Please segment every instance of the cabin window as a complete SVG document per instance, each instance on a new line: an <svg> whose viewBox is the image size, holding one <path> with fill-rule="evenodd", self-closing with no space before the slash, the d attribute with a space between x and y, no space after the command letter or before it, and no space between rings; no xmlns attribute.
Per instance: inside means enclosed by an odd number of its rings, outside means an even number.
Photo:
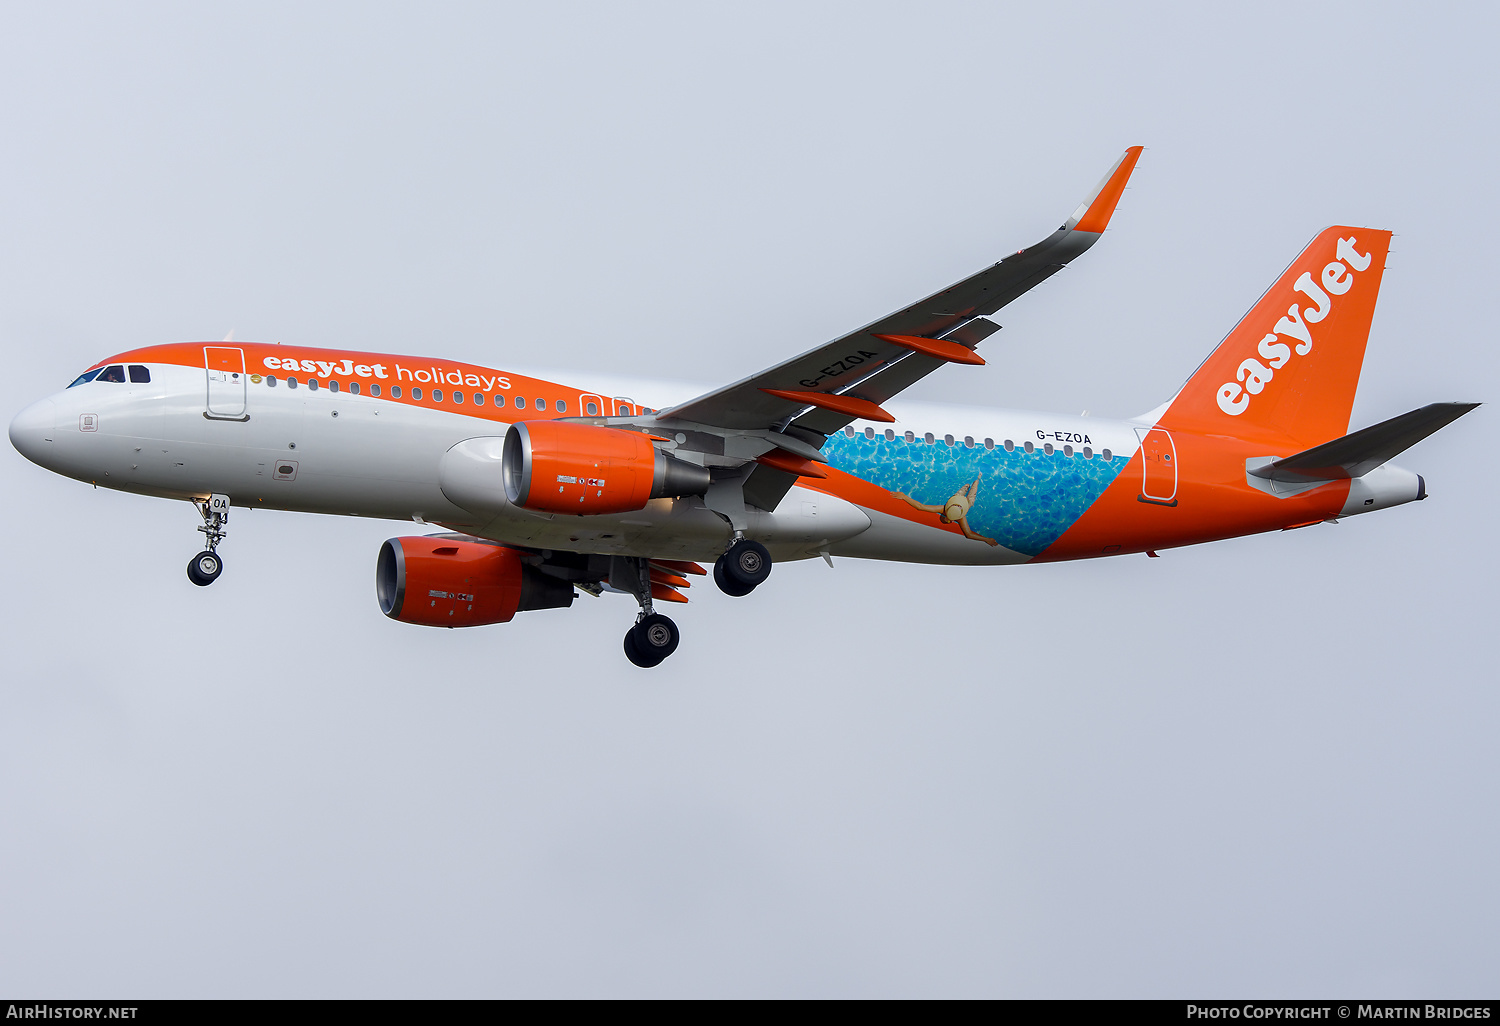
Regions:
<svg viewBox="0 0 1500 1026"><path fill-rule="evenodd" d="M452 395L452 401L456 404L462 404L465 398L463 393L455 390Z"/></svg>
<svg viewBox="0 0 1500 1026"><path fill-rule="evenodd" d="M100 373L101 369L96 369L84 373L77 378L68 386L69 388L93 381Z"/></svg>
<svg viewBox="0 0 1500 1026"><path fill-rule="evenodd" d="M845 426L844 431L847 437L852 438L855 436L855 429L851 426Z"/></svg>
<svg viewBox="0 0 1500 1026"><path fill-rule="evenodd" d="M129 371L129 378L131 383L149 383L151 379L149 369L142 365L130 365L128 369Z"/></svg>
<svg viewBox="0 0 1500 1026"><path fill-rule="evenodd" d="M951 434L945 434L944 439L946 446L951 447L955 445L955 437Z"/></svg>
<svg viewBox="0 0 1500 1026"><path fill-rule="evenodd" d="M516 396L513 401L514 404L517 409L526 409L526 401L524 397Z"/></svg>
<svg viewBox="0 0 1500 1026"><path fill-rule="evenodd" d="M1070 444L1066 444L1063 448L1064 456L1071 458L1074 454L1073 448Z"/></svg>
<svg viewBox="0 0 1500 1026"><path fill-rule="evenodd" d="M554 405L557 412L561 413L566 412L567 406L566 402L563 400L557 400ZM629 415L631 409L627 406L622 408L624 414Z"/></svg>
<svg viewBox="0 0 1500 1026"><path fill-rule="evenodd" d="M935 444L935 435L931 432L926 432L923 437L925 444L930 445Z"/></svg>
<svg viewBox="0 0 1500 1026"><path fill-rule="evenodd" d="M1046 455L1051 455L1055 452L1053 445L1050 443L1044 443L1043 450Z"/></svg>
<svg viewBox="0 0 1500 1026"><path fill-rule="evenodd" d="M294 377L287 377L287 387L290 389L296 389L298 386L298 380Z"/></svg>
<svg viewBox="0 0 1500 1026"><path fill-rule="evenodd" d="M497 408L505 406L505 396L498 394L493 396L493 403Z"/></svg>
<svg viewBox="0 0 1500 1026"><path fill-rule="evenodd" d="M1092 459L1094 455L1092 448L1086 445L1082 450L1082 454L1086 460Z"/></svg>
<svg viewBox="0 0 1500 1026"><path fill-rule="evenodd" d="M400 385L391 385L391 398L400 398L402 395L402 390Z"/></svg>
<svg viewBox="0 0 1500 1026"><path fill-rule="evenodd" d="M971 436L964 436L964 443L966 448L974 448L975 444L975 439Z"/></svg>
<svg viewBox="0 0 1500 1026"><path fill-rule="evenodd" d="M545 411L547 408L547 403L545 399L539 398L535 400L535 408L539 411Z"/></svg>
<svg viewBox="0 0 1500 1026"><path fill-rule="evenodd" d="M992 450L996 447L993 438L987 437L983 441L984 447L988 450Z"/></svg>
<svg viewBox="0 0 1500 1026"><path fill-rule="evenodd" d="M484 395L481 393L474 393L472 397L473 403L480 406L484 405Z"/></svg>
<svg viewBox="0 0 1500 1026"><path fill-rule="evenodd" d="M309 378L307 384L307 386L310 391L315 391L319 388L318 381L314 378Z"/></svg>
<svg viewBox="0 0 1500 1026"><path fill-rule="evenodd" d="M1026 454L1031 454L1035 452L1035 445L1029 440L1024 443L1023 447Z"/></svg>
<svg viewBox="0 0 1500 1026"><path fill-rule="evenodd" d="M586 414L590 416L598 416L598 403L590 402L586 404Z"/></svg>
<svg viewBox="0 0 1500 1026"><path fill-rule="evenodd" d="M1015 449L1015 443L1010 439L1005 439L1003 443L1003 448L1008 452L1013 452Z"/></svg>
<svg viewBox="0 0 1500 1026"><path fill-rule="evenodd" d="M895 433L893 429L886 428L884 432L884 436L887 441L892 441L895 437Z"/></svg>
<svg viewBox="0 0 1500 1026"><path fill-rule="evenodd" d="M125 375L123 366L119 365L113 365L102 369L97 376L96 380L100 382L125 383Z"/></svg>
<svg viewBox="0 0 1500 1026"><path fill-rule="evenodd" d="M915 442L915 436L913 432L908 430L909 431L904 432L904 438L906 442L911 443Z"/></svg>
<svg viewBox="0 0 1500 1026"><path fill-rule="evenodd" d="M360 383L356 381L349 383L348 389L351 394L356 395L360 394Z"/></svg>
<svg viewBox="0 0 1500 1026"><path fill-rule="evenodd" d="M414 401L420 401L422 398L422 388L413 386L410 391L411 397Z"/></svg>
<svg viewBox="0 0 1500 1026"><path fill-rule="evenodd" d="M339 383L335 380L330 380L327 387L332 392L337 393L339 390Z"/></svg>
<svg viewBox="0 0 1500 1026"><path fill-rule="evenodd" d="M1113 455L1110 449L1106 448L1101 451L1102 458L1106 461L1112 461Z"/></svg>
<svg viewBox="0 0 1500 1026"><path fill-rule="evenodd" d="M377 397L381 395L381 386L377 383L372 383L370 387L370 395Z"/></svg>
<svg viewBox="0 0 1500 1026"><path fill-rule="evenodd" d="M266 375L265 380L268 387L276 387L277 383L277 378L273 375Z"/></svg>
<svg viewBox="0 0 1500 1026"><path fill-rule="evenodd" d="M864 436L868 439L873 440L875 436L875 432L873 427L867 427L863 429Z"/></svg>
<svg viewBox="0 0 1500 1026"><path fill-rule="evenodd" d="M442 402L444 397L441 390L434 389L431 394L432 400L434 402Z"/></svg>

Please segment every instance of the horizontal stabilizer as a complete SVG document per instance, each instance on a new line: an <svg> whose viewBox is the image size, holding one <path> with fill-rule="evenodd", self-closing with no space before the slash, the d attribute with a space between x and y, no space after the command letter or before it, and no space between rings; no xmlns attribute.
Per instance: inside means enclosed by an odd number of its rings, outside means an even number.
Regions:
<svg viewBox="0 0 1500 1026"><path fill-rule="evenodd" d="M1294 455L1248 471L1252 475L1263 479L1285 483L1359 478L1480 405L1476 403L1435 403L1322 444Z"/></svg>

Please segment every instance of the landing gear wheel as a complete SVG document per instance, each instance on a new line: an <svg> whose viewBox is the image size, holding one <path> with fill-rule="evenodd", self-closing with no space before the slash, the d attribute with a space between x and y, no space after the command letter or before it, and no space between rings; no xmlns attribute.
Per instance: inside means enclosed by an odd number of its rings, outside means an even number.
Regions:
<svg viewBox="0 0 1500 1026"><path fill-rule="evenodd" d="M749 587L733 582L727 578L724 569L724 562L722 558L714 564L713 577L716 584L725 594L735 597L742 597L753 591L753 587Z"/></svg>
<svg viewBox="0 0 1500 1026"><path fill-rule="evenodd" d="M672 620L664 615L652 613L643 618L625 635L624 650L631 662L638 666L649 668L658 665L676 650L680 641L680 632Z"/></svg>
<svg viewBox="0 0 1500 1026"><path fill-rule="evenodd" d="M187 568L187 574L192 583L201 587L211 584L220 576L223 568L222 562L215 552L206 550L193 557Z"/></svg>
<svg viewBox="0 0 1500 1026"><path fill-rule="evenodd" d="M723 590L732 595L746 595L768 578L772 568L772 562L768 550L760 543L746 539L741 539L733 544L725 554L716 562L715 571L716 581ZM725 587L726 582L734 586L734 590Z"/></svg>

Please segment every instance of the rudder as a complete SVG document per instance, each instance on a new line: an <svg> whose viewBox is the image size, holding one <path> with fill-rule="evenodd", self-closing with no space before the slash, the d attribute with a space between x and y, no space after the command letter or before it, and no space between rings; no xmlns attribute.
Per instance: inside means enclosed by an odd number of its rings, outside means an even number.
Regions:
<svg viewBox="0 0 1500 1026"><path fill-rule="evenodd" d="M1334 225L1313 240L1196 371L1169 406L1160 423L1166 428L1240 436L1276 436L1311 446L1346 434L1391 237L1388 231Z"/></svg>

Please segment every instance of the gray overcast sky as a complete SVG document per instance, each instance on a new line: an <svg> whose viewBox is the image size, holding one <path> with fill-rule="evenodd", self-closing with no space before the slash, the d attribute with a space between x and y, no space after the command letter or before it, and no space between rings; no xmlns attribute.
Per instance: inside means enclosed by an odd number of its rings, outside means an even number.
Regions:
<svg viewBox="0 0 1500 1026"><path fill-rule="evenodd" d="M788 564L745 601L695 587L678 655L646 674L620 655L631 603L615 596L472 631L430 631L385 620L371 588L378 543L413 526L237 512L220 583L200 591L182 571L198 540L189 506L92 490L0 454L8 551L0 719L0 993L79 996L890 995L1494 996L1500 979L1493 511L1498 501L1487 406L1407 454L1432 500L1336 525L1138 557L1014 569ZM1004 311L984 369L935 374L917 398L1131 416L1164 401L1317 230L1339 222L1397 231L1353 419L1358 427L1435 400L1496 400L1495 6L1430 4L1076 5L5 4L0 10L0 411L6 418L106 354L161 341L223 337L391 351L632 375L727 381L879 316L1049 233L1130 143L1149 146L1107 237L1073 267Z"/></svg>

